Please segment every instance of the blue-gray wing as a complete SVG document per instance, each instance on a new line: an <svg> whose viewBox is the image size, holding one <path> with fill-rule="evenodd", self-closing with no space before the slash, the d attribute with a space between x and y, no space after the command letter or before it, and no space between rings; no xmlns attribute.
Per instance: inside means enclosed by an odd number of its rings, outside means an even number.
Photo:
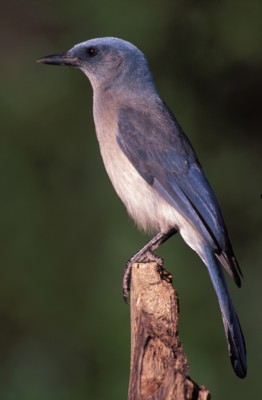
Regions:
<svg viewBox="0 0 262 400"><path fill-rule="evenodd" d="M160 101L155 112L142 112L130 107L122 107L119 111L117 141L123 152L139 173L158 193L186 218L193 223L202 237L219 259L222 264L233 277L236 282L240 287L239 268L232 249L218 203L198 161L192 146L175 119L164 103Z"/></svg>

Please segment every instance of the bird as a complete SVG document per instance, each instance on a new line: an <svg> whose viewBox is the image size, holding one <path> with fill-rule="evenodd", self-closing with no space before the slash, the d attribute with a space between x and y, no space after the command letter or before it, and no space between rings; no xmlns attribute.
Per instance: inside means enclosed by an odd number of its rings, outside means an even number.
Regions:
<svg viewBox="0 0 262 400"><path fill-rule="evenodd" d="M245 341L237 315L234 309L224 275L223 267L240 288L242 274L231 244L226 226L217 200L193 148L174 115L160 96L144 53L130 42L115 37L102 37L88 40L75 45L68 51L43 57L36 61L45 64L70 66L81 70L90 81L93 91L93 114L97 138L105 168L115 190L138 227L147 232L154 232L153 238L128 261L123 280L123 289L124 299L129 295L132 263L161 259L154 252L165 241L178 232L190 248L194 250L206 266L219 303L232 366L237 376L244 379L247 371Z"/></svg>

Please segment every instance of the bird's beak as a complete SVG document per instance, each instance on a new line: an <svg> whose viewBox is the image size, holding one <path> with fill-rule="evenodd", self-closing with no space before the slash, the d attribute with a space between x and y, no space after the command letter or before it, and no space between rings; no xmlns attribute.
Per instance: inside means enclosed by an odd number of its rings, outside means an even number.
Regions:
<svg viewBox="0 0 262 400"><path fill-rule="evenodd" d="M62 65L76 67L80 67L81 65L81 61L76 57L74 57L67 52L64 52L64 53L49 55L50 56L45 56L37 60L38 64L39 63L54 65Z"/></svg>

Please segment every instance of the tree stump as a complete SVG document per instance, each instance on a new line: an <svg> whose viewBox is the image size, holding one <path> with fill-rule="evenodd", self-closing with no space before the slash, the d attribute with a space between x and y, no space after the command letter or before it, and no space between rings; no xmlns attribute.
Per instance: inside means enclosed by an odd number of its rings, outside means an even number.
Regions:
<svg viewBox="0 0 262 400"><path fill-rule="evenodd" d="M209 391L203 386L198 386L189 377L189 366L178 335L178 325L179 307L177 295L172 285L172 278L170 274L155 262L149 263L139 263L133 264L130 297L131 321L131 365L128 398L130 400L211 400Z"/></svg>

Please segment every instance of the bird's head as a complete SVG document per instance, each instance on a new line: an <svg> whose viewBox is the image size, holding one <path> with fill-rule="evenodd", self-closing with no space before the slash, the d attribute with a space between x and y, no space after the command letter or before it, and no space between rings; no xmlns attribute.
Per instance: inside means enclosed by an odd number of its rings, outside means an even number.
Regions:
<svg viewBox="0 0 262 400"><path fill-rule="evenodd" d="M121 39L113 38L99 38L86 41L76 45L66 52L43 57L38 60L39 63L70 66L81 69L90 80L93 88L100 87L108 88L119 83L121 85L131 83L133 86L135 82L148 82L152 81L145 56L137 47L130 43Z"/></svg>

